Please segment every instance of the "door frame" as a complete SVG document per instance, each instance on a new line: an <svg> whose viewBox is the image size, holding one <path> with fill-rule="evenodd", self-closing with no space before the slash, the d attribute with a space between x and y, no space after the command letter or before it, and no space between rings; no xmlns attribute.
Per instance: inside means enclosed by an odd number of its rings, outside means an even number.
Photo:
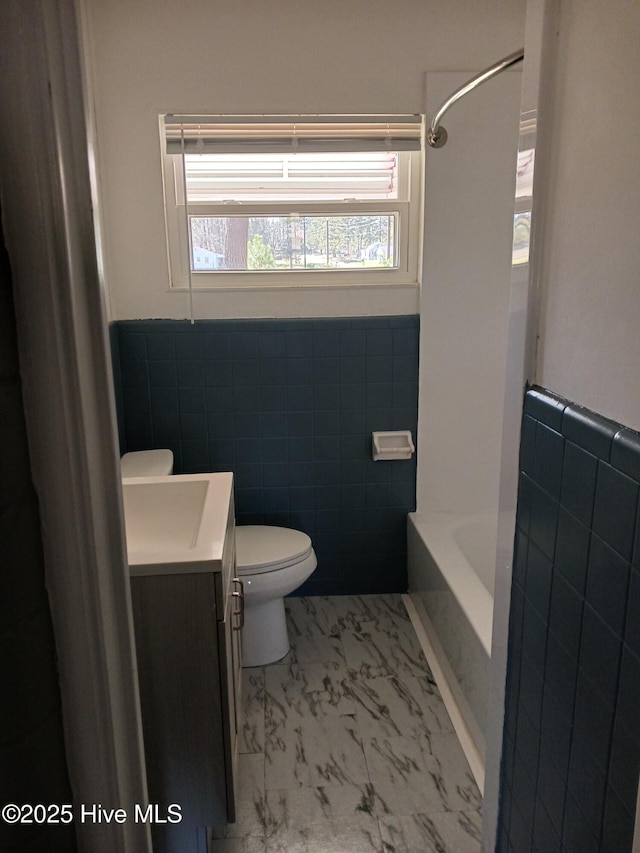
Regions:
<svg viewBox="0 0 640 853"><path fill-rule="evenodd" d="M12 131L0 136L0 182L5 240L11 263L25 413L33 479L39 502L47 587L53 623L60 682L66 755L73 796L78 849L88 853L151 852L149 827L133 820L133 805L146 802L146 781L120 483L115 408L104 294L99 278L89 168L87 125L77 9L74 0L4 0L0 33L0 97L4 126ZM129 819L123 824L81 822L80 805L126 808Z"/></svg>

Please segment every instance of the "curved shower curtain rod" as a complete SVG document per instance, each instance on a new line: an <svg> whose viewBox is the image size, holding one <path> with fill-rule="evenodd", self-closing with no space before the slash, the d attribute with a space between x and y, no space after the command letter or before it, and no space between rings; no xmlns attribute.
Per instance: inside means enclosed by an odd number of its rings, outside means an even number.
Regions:
<svg viewBox="0 0 640 853"><path fill-rule="evenodd" d="M443 146L447 140L447 133L445 128L439 126L440 121L447 110L462 97L475 88L507 68L523 59L524 55L523 47L487 68L454 92L442 105L434 117L426 134L426 140L431 147L438 148Z"/></svg>

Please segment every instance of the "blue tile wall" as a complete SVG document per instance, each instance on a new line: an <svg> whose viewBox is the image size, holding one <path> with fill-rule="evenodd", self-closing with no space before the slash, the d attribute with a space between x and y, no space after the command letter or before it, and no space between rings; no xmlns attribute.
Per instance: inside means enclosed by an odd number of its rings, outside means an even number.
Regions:
<svg viewBox="0 0 640 853"><path fill-rule="evenodd" d="M277 524L304 530L312 537L318 557L318 568L298 594L338 594L406 591L406 514L415 508L415 461L372 462L371 431L410 429L415 441L417 420L419 320L412 317L221 321L117 321L114 369L117 400L121 402L121 452L168 446L174 452L176 473L228 470L234 471L237 523Z"/></svg>
<svg viewBox="0 0 640 853"><path fill-rule="evenodd" d="M632 849L640 754L640 434L538 388L532 388L525 395L510 623L498 850L502 853L565 851L626 853Z"/></svg>

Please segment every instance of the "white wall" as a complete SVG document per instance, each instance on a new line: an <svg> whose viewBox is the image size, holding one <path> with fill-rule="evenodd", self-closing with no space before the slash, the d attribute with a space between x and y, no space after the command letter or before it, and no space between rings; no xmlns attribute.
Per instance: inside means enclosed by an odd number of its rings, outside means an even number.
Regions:
<svg viewBox="0 0 640 853"><path fill-rule="evenodd" d="M640 4L635 0L563 0L559 8L556 67L551 86L544 94L540 107L548 109L546 124L540 124L539 134L550 134L549 153L543 165L545 175L534 191L545 195L541 240L535 247L542 293L536 380L542 386L639 431L640 427L640 160L638 156L638 135L640 128L640 100L637 83L640 64Z"/></svg>
<svg viewBox="0 0 640 853"><path fill-rule="evenodd" d="M157 116L163 112L424 112L425 71L481 69L521 45L525 0L452 0L446 3L430 0L251 0L210 3L202 0L84 0L89 25L98 145L101 202L104 228L105 273L111 296L112 319L187 316L188 305L185 293L168 293ZM199 293L195 296L196 317L393 313L418 312L418 294L415 287L390 296L378 291L327 292Z"/></svg>
<svg viewBox="0 0 640 853"><path fill-rule="evenodd" d="M490 80L458 102L442 119L450 137L442 149L428 149L426 164L425 259L421 306L421 359L417 506L420 513L497 511L508 316L514 193L520 107L521 73L515 69ZM432 115L449 94L468 81L470 74L437 73L428 75L428 115Z"/></svg>

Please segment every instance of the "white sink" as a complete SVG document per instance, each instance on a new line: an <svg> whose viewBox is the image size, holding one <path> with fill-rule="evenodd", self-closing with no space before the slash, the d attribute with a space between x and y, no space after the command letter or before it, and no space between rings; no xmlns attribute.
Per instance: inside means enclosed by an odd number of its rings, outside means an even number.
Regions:
<svg viewBox="0 0 640 853"><path fill-rule="evenodd" d="M132 574L220 571L231 500L232 473L216 473L154 477L124 478L122 482L128 561Z"/></svg>

